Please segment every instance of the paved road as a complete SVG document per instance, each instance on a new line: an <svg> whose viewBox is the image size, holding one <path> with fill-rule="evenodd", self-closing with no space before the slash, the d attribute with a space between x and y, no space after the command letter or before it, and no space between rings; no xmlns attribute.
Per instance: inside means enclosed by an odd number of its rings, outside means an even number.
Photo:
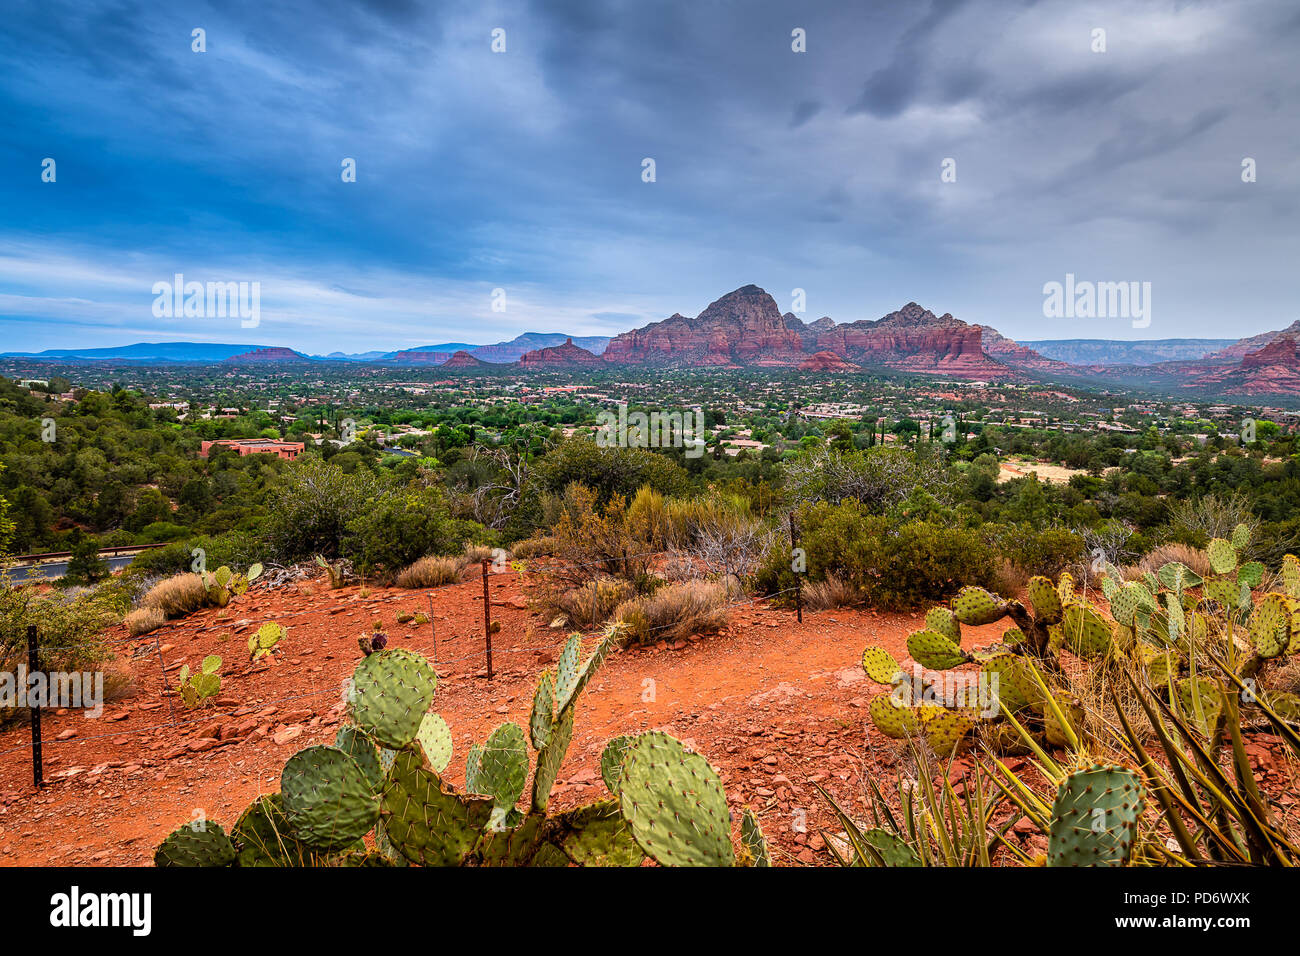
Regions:
<svg viewBox="0 0 1300 956"><path fill-rule="evenodd" d="M30 580L52 580L63 576L67 570L68 562L65 560L30 566L10 568L8 572L11 579L15 584ZM104 558L110 568L115 571L120 570L130 564L135 555L117 555Z"/></svg>

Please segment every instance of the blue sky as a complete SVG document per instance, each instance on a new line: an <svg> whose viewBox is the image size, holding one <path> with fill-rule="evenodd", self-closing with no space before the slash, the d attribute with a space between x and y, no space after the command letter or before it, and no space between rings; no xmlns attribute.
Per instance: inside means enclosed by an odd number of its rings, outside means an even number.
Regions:
<svg viewBox="0 0 1300 956"><path fill-rule="evenodd" d="M445 341L494 342L527 330L607 335L679 312L693 316L721 294L753 281L790 309L793 289L806 290L806 318L875 319L911 300L1019 338L1239 336L1285 326L1300 317L1292 282L1300 247L1296 222L1300 193L1300 13L1292 3L922 2L524 2L120 3L9 0L0 46L0 308L6 351L183 339L285 345L315 353L394 348ZM1069 272L1084 280L1151 282L1153 323L1138 331L1125 320L1045 320L1042 287ZM191 281L259 281L262 317L254 330L228 318L155 318L152 287L179 272ZM1243 158L1256 160L1257 182L1241 182ZM940 182L944 159L956 160L957 182ZM341 181L343 159L356 159L357 182ZM56 182L41 182L43 159L56 160ZM806 53L791 50L794 29L806 30ZM493 29L505 30L505 53L491 50ZM656 182L642 182L644 158L654 158ZM505 312L492 311L492 290L505 289ZM206 52L193 52L193 29L205 30ZM1105 52L1092 51L1096 28L1105 29Z"/></svg>

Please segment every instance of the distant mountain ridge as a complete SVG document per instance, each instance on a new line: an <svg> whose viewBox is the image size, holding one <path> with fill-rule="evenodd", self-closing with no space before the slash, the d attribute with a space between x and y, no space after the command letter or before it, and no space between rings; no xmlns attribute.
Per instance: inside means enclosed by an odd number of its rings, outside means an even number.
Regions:
<svg viewBox="0 0 1300 956"><path fill-rule="evenodd" d="M1092 387L1121 385L1196 396L1283 396L1300 401L1300 323L1241 339L1173 339L1130 341L1091 339L1014 341L987 325L967 323L948 313L937 315L913 301L879 319L838 323L827 315L807 323L792 313L782 314L772 296L752 283L719 297L693 318L678 313L615 336L572 337L562 333L524 333L509 341L484 346L450 343L396 351L308 356L287 348L217 343L140 343L116 348L54 349L39 353L10 353L0 357L79 361L228 363L271 365L328 361L446 368L450 370L595 370L637 366L734 369L751 367L834 374L876 369L989 382L1054 382Z"/></svg>
<svg viewBox="0 0 1300 956"><path fill-rule="evenodd" d="M1130 340L1082 339L1040 340L1021 340L1019 344L1035 351L1046 358L1078 365L1151 365L1169 361L1195 361L1234 344L1234 339L1190 338L1134 341Z"/></svg>

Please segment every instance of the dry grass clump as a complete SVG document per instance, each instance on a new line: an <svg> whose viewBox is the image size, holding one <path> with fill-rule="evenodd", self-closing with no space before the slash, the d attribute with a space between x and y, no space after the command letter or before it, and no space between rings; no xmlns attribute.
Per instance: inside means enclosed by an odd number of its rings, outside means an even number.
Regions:
<svg viewBox="0 0 1300 956"><path fill-rule="evenodd" d="M994 566L992 583L994 592L1006 598L1012 598L1021 594L1027 586L1030 577L1029 573L1009 559L1004 558Z"/></svg>
<svg viewBox="0 0 1300 956"><path fill-rule="evenodd" d="M646 643L664 640L680 640L690 635L718 628L725 623L729 589L721 583L697 580L663 585L652 593L623 602L614 612L613 620L626 626L628 644Z"/></svg>
<svg viewBox="0 0 1300 956"><path fill-rule="evenodd" d="M433 587L458 582L466 563L462 556L447 557L430 555L420 559L401 571L396 577L395 582L396 586L409 589Z"/></svg>
<svg viewBox="0 0 1300 956"><path fill-rule="evenodd" d="M192 573L183 573L163 580L156 584L145 594L140 603L142 608L152 608L161 612L167 619L185 616L209 604L208 591L199 575Z"/></svg>
<svg viewBox="0 0 1300 956"><path fill-rule="evenodd" d="M528 559L541 556L548 556L554 553L557 543L553 537L542 535L537 535L515 542L510 549L511 556L516 559Z"/></svg>
<svg viewBox="0 0 1300 956"><path fill-rule="evenodd" d="M1202 578L1208 577L1212 572L1208 557L1205 552L1187 544L1176 542L1169 542L1154 549L1145 555L1137 566L1140 571L1155 573L1164 565L1176 562L1185 565Z"/></svg>
<svg viewBox="0 0 1300 956"><path fill-rule="evenodd" d="M803 589L803 605L811 610L828 610L856 605L864 599L860 590L850 582L829 573L824 580L812 582Z"/></svg>
<svg viewBox="0 0 1300 956"><path fill-rule="evenodd" d="M123 622L126 626L129 634L134 637L149 633L166 623L167 617L162 610L156 607L143 606L130 612L124 617Z"/></svg>
<svg viewBox="0 0 1300 956"><path fill-rule="evenodd" d="M464 566L475 564L480 564L484 560L494 560L495 549L486 545L471 544L467 543L461 558Z"/></svg>
<svg viewBox="0 0 1300 956"><path fill-rule="evenodd" d="M619 606L632 599L636 589L627 581L602 575L582 586L561 592L548 602L552 610L565 615L571 625L584 629L591 629L597 627L609 619Z"/></svg>

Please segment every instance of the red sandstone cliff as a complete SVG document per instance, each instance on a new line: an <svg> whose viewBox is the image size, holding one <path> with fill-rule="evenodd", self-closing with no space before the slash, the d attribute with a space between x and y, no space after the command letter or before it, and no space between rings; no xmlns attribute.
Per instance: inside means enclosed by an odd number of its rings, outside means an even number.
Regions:
<svg viewBox="0 0 1300 956"><path fill-rule="evenodd" d="M570 337L563 345L544 348L525 353L519 361L519 367L527 369L588 367L600 367L604 364L600 357L589 351L574 345Z"/></svg>
<svg viewBox="0 0 1300 956"><path fill-rule="evenodd" d="M604 361L616 364L676 364L715 367L800 367L818 352L831 353L847 368L859 364L967 378L1011 378L1019 375L990 357L982 350L980 329L947 315L939 317L913 303L879 320L838 325L826 316L807 326L792 314L781 315L773 298L758 286L748 285L714 301L694 320L676 313L671 318L614 337L604 354ZM825 357L815 360L813 367L829 364Z"/></svg>

